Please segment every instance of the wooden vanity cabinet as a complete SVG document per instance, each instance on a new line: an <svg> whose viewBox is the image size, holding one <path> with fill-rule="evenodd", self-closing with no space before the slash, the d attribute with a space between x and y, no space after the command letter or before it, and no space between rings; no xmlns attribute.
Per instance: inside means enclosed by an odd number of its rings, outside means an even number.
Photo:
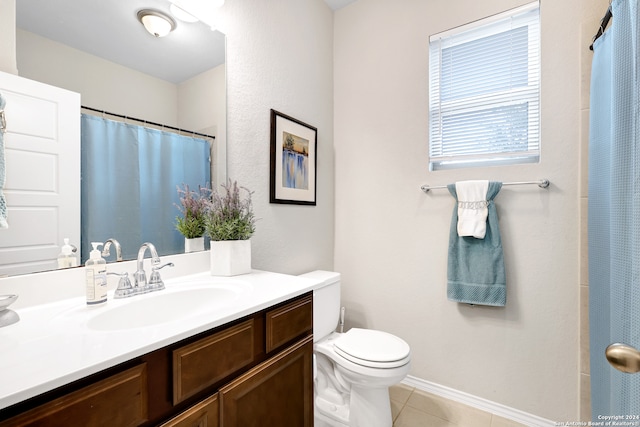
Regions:
<svg viewBox="0 0 640 427"><path fill-rule="evenodd" d="M313 379L312 370L313 340L310 336L274 356L220 389L219 393L221 409L221 426L247 427L288 426L313 427Z"/></svg>
<svg viewBox="0 0 640 427"><path fill-rule="evenodd" d="M237 325L225 329L219 332L173 350L172 354L173 392L173 404L180 403L248 366L254 363L256 356L255 340L256 330L256 319L249 319Z"/></svg>
<svg viewBox="0 0 640 427"><path fill-rule="evenodd" d="M168 421L160 425L160 427L219 427L219 401L217 393L194 405Z"/></svg>
<svg viewBox="0 0 640 427"><path fill-rule="evenodd" d="M313 329L313 317L312 306L313 300L311 294L304 297L270 310L266 314L266 351L270 352L293 340L294 338L303 336Z"/></svg>
<svg viewBox="0 0 640 427"><path fill-rule="evenodd" d="M79 425L77 420L82 420L82 426L138 426L148 420L147 403L147 368L144 363L96 382L31 409L2 423L2 426L20 427L33 426L64 427Z"/></svg>
<svg viewBox="0 0 640 427"><path fill-rule="evenodd" d="M264 312L265 353L263 361L217 390L210 403L203 402L190 408L165 426L194 427L214 426L227 427L313 427L313 377L312 296L308 294L275 307ZM193 376L204 377L197 381L189 380L194 384L202 384L219 375L213 371L224 371L224 367L245 361L250 353L244 345L248 340L236 339L242 334L248 335L249 325L245 322L209 338L197 341L174 351L174 399L183 393L175 391L176 386L184 388L179 380L187 370L182 365L181 374L177 373L177 361L184 360L187 354L194 359L206 360L205 355L193 355L202 352L224 352L223 348L235 341L240 350L239 357L221 357L222 366L217 368L209 367L204 369L212 372L201 376L202 363L192 363ZM219 424L202 423L202 417L189 415L201 405L206 405L211 412L216 402L219 406ZM181 417L192 420L185 424Z"/></svg>
<svg viewBox="0 0 640 427"><path fill-rule="evenodd" d="M127 426L198 427L313 427L312 325L312 297L311 292L241 319L147 354L118 366L0 411L0 426L99 426L112 427Z"/></svg>

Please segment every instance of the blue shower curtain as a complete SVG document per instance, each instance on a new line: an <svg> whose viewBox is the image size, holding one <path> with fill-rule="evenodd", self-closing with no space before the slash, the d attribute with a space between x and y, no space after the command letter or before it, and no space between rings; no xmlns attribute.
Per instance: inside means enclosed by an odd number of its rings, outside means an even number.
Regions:
<svg viewBox="0 0 640 427"><path fill-rule="evenodd" d="M83 114L81 122L82 127L81 150L82 159L81 212L81 257L83 264L88 257L92 241L104 242L109 238L116 238L121 245L125 259L134 259L141 244L148 241L155 245L160 255L184 252L184 238L175 228L175 219L180 213L175 205L179 203L176 187L186 184L195 189L210 183L209 144L206 140L114 121L95 116Z"/></svg>
<svg viewBox="0 0 640 427"><path fill-rule="evenodd" d="M612 5L612 26L594 44L591 86L589 166L589 221L588 228L589 250L589 300L592 416L594 420L601 420L604 415L640 415L640 374L624 374L610 366L604 356L605 348L612 343L624 343L640 349L640 137L640 90L639 21L638 0L613 0Z"/></svg>

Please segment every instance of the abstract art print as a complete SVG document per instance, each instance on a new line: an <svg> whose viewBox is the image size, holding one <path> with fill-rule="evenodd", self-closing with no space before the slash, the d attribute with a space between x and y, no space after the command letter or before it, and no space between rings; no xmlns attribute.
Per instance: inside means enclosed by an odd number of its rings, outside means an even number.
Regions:
<svg viewBox="0 0 640 427"><path fill-rule="evenodd" d="M298 120L272 109L271 115L270 203L316 205L317 129Z"/></svg>

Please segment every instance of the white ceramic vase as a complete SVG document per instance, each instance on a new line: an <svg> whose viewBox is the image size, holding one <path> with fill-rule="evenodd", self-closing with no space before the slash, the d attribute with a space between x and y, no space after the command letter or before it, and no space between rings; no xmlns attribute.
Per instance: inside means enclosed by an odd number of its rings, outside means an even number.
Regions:
<svg viewBox="0 0 640 427"><path fill-rule="evenodd" d="M210 241L210 256L211 266L210 264L211 275L216 276L232 276L249 273L251 272L251 245L250 240L230 240L226 241Z"/></svg>
<svg viewBox="0 0 640 427"><path fill-rule="evenodd" d="M185 238L185 253L195 252L204 250L204 237L200 237L196 238Z"/></svg>

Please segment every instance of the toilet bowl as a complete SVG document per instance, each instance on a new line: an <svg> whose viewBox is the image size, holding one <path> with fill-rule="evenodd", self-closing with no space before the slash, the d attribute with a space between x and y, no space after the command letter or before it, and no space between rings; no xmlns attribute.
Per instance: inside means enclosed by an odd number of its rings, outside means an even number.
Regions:
<svg viewBox="0 0 640 427"><path fill-rule="evenodd" d="M340 273L317 271L302 275L317 280L321 283L314 291L313 313L314 331L314 407L315 427L391 427L392 420L388 388L405 378L410 368L410 346L397 336L381 331L357 328L353 328L344 333L335 331L340 315Z"/></svg>

